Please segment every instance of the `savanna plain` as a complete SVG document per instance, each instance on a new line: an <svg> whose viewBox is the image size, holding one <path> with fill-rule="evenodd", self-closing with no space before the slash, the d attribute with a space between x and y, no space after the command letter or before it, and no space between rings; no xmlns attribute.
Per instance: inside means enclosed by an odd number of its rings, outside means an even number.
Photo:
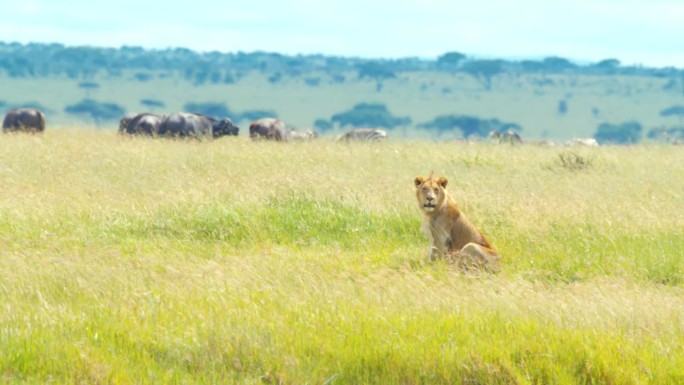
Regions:
<svg viewBox="0 0 684 385"><path fill-rule="evenodd" d="M158 384L162 383L319 384L684 384L684 152L682 147L651 144L619 147L580 148L409 140L370 144L340 144L326 138L307 143L252 143L244 136L208 141L126 139L112 132L68 127L36 135L1 135L0 145L0 383ZM449 179L448 190L471 220L492 240L502 255L502 271L496 275L464 273L444 261L425 262L428 241L420 231L421 215L415 202L413 179L432 171Z"/></svg>

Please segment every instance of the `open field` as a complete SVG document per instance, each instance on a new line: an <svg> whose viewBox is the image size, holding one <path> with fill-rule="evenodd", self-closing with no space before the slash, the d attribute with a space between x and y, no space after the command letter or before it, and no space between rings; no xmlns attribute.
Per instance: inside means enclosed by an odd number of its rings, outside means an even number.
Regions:
<svg viewBox="0 0 684 385"><path fill-rule="evenodd" d="M341 145L325 140L309 143L252 143L244 136L207 142L120 138L111 131L73 128L47 131L43 136L0 135L0 383L48 383L425 384L683 384L684 380L684 147L670 146L577 148L399 141L375 145ZM503 271L497 275L464 275L445 262L425 263L427 241L420 231L420 214L414 202L413 177L431 172L449 177L449 190L469 218L489 236L503 256Z"/></svg>
<svg viewBox="0 0 684 385"><path fill-rule="evenodd" d="M416 129L416 125L430 121L439 115L458 114L517 123L523 127L522 136L528 138L542 138L563 141L576 137L592 137L601 123L620 124L634 119L643 126L643 137L653 127L682 125L676 117L663 117L658 114L664 109L684 102L681 92L663 90L669 79L636 76L544 75L500 75L494 78L491 91L485 91L473 77L462 73L456 75L434 72L401 73L396 79L384 80L379 91L375 81L358 79L355 72L343 73L347 81L336 84L328 73L307 73L306 78L321 79L318 86L307 85L304 77L284 77L279 83L269 83L269 73L250 72L233 84L222 84L194 86L179 75L151 71L153 79L146 82L134 81L132 72L114 78L101 74L90 80L100 85L97 90L85 91L77 86L82 80L63 77L32 79L0 77L0 100L11 105L37 101L51 110L47 114L48 126L69 126L83 123L84 117L65 113L64 108L90 96L100 102L116 103L127 111L142 111L150 109L139 103L143 99L159 100L166 105L153 112L181 111L187 102L223 102L234 112L258 109L272 110L291 127L312 127L316 119L329 119L335 114L345 111L362 102L384 103L393 115L412 118L413 124L396 130L393 136L427 140L432 133ZM114 131L118 122L102 122L101 128ZM566 102L567 112L561 115L557 109L560 101ZM457 130L453 135L449 140L462 134ZM249 122L241 122L244 132Z"/></svg>

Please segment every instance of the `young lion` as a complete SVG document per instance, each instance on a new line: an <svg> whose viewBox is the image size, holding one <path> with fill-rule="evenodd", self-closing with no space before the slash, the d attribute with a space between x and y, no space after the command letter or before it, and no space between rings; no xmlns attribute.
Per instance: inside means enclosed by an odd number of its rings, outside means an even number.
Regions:
<svg viewBox="0 0 684 385"><path fill-rule="evenodd" d="M447 179L443 177L435 178L432 173L427 179L419 176L415 178L416 194L419 206L424 215L423 230L430 241L430 245L427 256L430 261L446 257L454 260L460 268L466 270L475 269L495 272L500 270L500 256L484 235L470 223L463 213L458 208L455 201L446 191Z"/></svg>

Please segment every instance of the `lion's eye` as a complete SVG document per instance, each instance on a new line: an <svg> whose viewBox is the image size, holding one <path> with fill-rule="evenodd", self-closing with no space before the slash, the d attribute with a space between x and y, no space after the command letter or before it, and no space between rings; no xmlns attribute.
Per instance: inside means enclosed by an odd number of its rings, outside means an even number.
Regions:
<svg viewBox="0 0 684 385"><path fill-rule="evenodd" d="M435 193L439 193L439 189L437 188L435 188L434 191Z"/></svg>

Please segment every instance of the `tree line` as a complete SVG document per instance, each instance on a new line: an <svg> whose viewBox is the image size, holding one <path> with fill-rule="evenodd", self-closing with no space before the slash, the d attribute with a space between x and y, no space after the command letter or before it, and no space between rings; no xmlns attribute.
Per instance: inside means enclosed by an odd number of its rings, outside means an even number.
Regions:
<svg viewBox="0 0 684 385"><path fill-rule="evenodd" d="M184 48L150 49L134 46L123 46L119 48L109 48L86 46L67 46L59 44L0 42L0 73L12 77L45 77L66 75L71 78L88 80L102 70L109 76L121 76L124 70L140 71L134 78L140 82L151 79L150 71L174 72L197 84L222 82L227 83L234 82L246 73L255 70L274 74L276 82L279 75L302 76L314 71L328 72L336 76L351 71L356 71L359 78L368 78L380 81L393 78L400 72L434 71L467 73L477 79L485 89L490 89L492 77L502 73L621 75L649 76L679 80L684 78L684 70L673 67L657 68L638 66L623 66L618 59L608 58L598 62L581 65L565 58L552 56L537 60L480 59L455 51L445 53L434 59L411 57L392 59L372 59L319 55L285 55L277 53L259 51L251 52L197 52Z"/></svg>

